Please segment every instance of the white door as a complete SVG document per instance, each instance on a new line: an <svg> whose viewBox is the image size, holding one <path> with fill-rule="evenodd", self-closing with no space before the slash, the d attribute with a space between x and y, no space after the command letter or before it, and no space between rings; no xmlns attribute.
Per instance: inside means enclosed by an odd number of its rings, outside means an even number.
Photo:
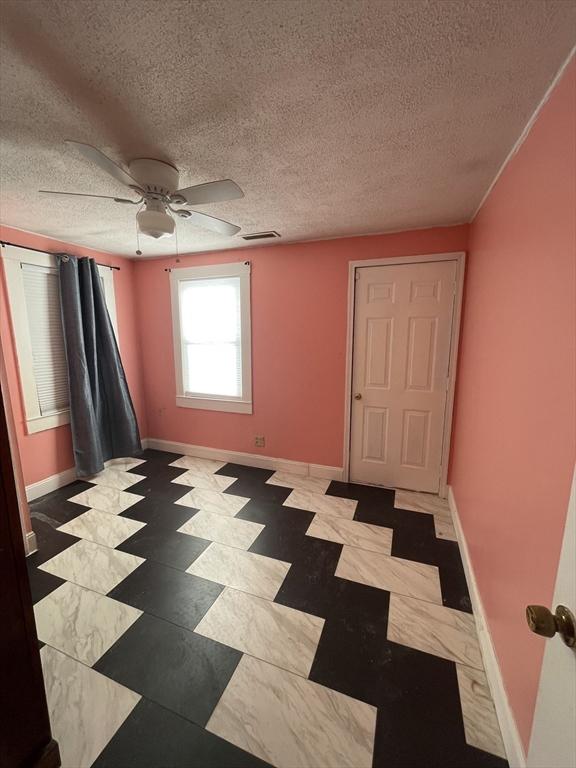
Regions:
<svg viewBox="0 0 576 768"><path fill-rule="evenodd" d="M438 493L439 489L454 303L457 269L457 261L438 261L356 268L351 416L350 479L357 482Z"/></svg>
<svg viewBox="0 0 576 768"><path fill-rule="evenodd" d="M527 764L531 768L574 768L576 764L576 648L569 648L558 635L547 641L541 673ZM563 605L575 615L576 611L576 472L572 486L552 606L548 607L554 612L558 605Z"/></svg>

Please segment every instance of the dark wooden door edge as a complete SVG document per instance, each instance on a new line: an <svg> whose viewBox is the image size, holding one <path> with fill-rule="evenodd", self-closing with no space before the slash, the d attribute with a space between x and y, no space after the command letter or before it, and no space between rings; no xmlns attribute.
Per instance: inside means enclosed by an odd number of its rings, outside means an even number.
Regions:
<svg viewBox="0 0 576 768"><path fill-rule="evenodd" d="M0 698L0 765L4 768L57 768L60 764L58 745L52 738L26 562L22 530L6 416L5 388L0 386L0 621L0 676L2 691Z"/></svg>
<svg viewBox="0 0 576 768"><path fill-rule="evenodd" d="M53 738L42 750L40 754L29 763L25 768L59 768L61 764L59 749L58 744Z"/></svg>

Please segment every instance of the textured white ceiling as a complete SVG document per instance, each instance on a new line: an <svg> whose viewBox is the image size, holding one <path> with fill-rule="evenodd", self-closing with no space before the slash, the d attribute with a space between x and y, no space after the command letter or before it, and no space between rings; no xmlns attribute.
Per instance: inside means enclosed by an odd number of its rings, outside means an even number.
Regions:
<svg viewBox="0 0 576 768"><path fill-rule="evenodd" d="M36 191L43 188L109 195L123 194L123 188L62 143L66 138L94 144L120 163L144 156L168 160L180 169L182 186L230 177L243 187L246 198L199 209L241 225L243 233L273 229L290 241L460 223L469 219L575 41L576 3L565 0L0 0L2 35L0 83L0 222L118 254L135 255L135 209L108 201L43 199ZM225 239L178 221L180 253L249 245L238 236ZM144 256L174 253L175 241L142 239Z"/></svg>

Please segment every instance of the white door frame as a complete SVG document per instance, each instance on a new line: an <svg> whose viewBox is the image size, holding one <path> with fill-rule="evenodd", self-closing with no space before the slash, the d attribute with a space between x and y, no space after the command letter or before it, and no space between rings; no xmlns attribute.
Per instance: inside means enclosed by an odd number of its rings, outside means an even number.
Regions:
<svg viewBox="0 0 576 768"><path fill-rule="evenodd" d="M448 491L447 482L456 376L466 256L465 252L448 253L361 260L349 262L346 366L345 393L344 454L344 481L348 481L350 474L350 450L352 378L354 343L354 322L355 300L356 270L363 267L388 266L427 262L455 261L457 266L456 289L450 346L450 355L447 398L444 421L442 457L439 496L446 498Z"/></svg>

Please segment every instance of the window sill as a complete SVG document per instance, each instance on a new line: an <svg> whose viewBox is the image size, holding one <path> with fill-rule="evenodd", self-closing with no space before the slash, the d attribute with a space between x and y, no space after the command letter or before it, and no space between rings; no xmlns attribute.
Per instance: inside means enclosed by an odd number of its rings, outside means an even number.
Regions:
<svg viewBox="0 0 576 768"><path fill-rule="evenodd" d="M51 429L70 423L70 410L66 410L51 414L30 418L26 420L26 426L27 434L32 434Z"/></svg>
<svg viewBox="0 0 576 768"><path fill-rule="evenodd" d="M211 398L204 398L188 396L176 396L176 406L196 409L249 414L253 413L251 401L245 401Z"/></svg>

